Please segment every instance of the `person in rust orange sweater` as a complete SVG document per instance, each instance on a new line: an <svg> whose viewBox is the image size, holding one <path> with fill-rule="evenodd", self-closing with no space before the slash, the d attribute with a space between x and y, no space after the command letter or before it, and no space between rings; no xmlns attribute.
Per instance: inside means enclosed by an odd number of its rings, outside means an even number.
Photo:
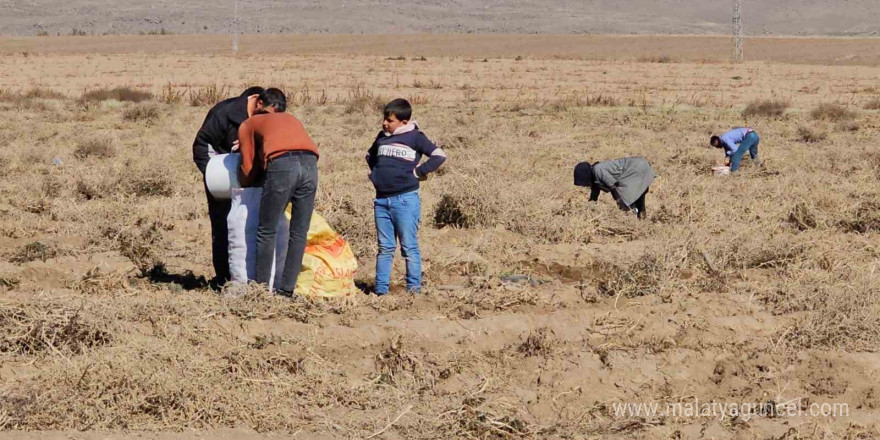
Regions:
<svg viewBox="0 0 880 440"><path fill-rule="evenodd" d="M238 132L242 157L239 179L242 186L253 186L258 180L263 180L256 250L256 282L268 285L272 271L278 222L288 203L292 204L289 244L277 294L291 297L301 269L318 181L317 159L318 153L315 142L310 138L301 122L286 111L287 100L283 92L275 87L265 91L260 98L264 107L241 125Z"/></svg>

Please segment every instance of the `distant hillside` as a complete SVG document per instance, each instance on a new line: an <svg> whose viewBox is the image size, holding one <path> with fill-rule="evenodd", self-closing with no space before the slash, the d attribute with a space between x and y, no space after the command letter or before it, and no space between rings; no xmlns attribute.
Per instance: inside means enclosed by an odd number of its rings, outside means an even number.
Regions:
<svg viewBox="0 0 880 440"><path fill-rule="evenodd" d="M545 33L650 34L716 34L729 32L732 0L528 0L514 1L492 0L413 0L404 2L387 0L239 0L239 26L242 33L349 33L386 34L414 33ZM205 33L231 33L234 13L234 0L145 1L121 0L102 2L79 0L0 0L0 35L72 34ZM743 0L743 19L749 35L879 35L877 0L779 0L767 1Z"/></svg>

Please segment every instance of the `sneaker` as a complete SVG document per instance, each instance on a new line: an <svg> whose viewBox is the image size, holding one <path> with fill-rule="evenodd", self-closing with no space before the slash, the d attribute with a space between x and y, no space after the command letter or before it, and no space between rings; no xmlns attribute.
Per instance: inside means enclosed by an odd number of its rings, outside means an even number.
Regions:
<svg viewBox="0 0 880 440"><path fill-rule="evenodd" d="M280 289L276 289L278 290L275 290L275 295L276 295L287 298L293 298L294 294L292 291L288 291Z"/></svg>
<svg viewBox="0 0 880 440"><path fill-rule="evenodd" d="M274 293L279 298L288 300L296 304L304 304L308 302L306 298L292 291L279 290L275 290Z"/></svg>
<svg viewBox="0 0 880 440"><path fill-rule="evenodd" d="M224 298L231 299L244 297L247 293L247 285L243 283L237 282L228 282L221 288L221 293Z"/></svg>
<svg viewBox="0 0 880 440"><path fill-rule="evenodd" d="M224 286L228 280L223 278L217 277L213 277L208 283L208 287L212 290L216 292L222 292Z"/></svg>

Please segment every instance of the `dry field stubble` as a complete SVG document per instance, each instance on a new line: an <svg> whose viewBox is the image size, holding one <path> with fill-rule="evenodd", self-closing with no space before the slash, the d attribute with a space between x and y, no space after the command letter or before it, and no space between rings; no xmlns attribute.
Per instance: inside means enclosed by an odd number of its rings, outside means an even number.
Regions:
<svg viewBox="0 0 880 440"><path fill-rule="evenodd" d="M654 62L410 57L256 55L251 61L221 56L127 54L55 55L29 54L0 59L0 173L0 250L0 429L16 431L209 431L236 438L223 429L242 429L312 438L876 438L880 287L876 273L880 223L880 114L870 109L880 97L874 67L799 66L759 62L739 65ZM359 279L370 280L374 248L371 197L363 156L378 128L378 105L399 95L413 100L422 128L451 155L446 168L424 185L422 242L427 282L426 295L293 303L252 293L227 300L206 289L210 258L204 196L188 147L212 99L248 84L282 85L322 151L318 209L351 241L362 267ZM607 195L594 206L571 183L571 169L577 161L627 156L647 156L661 177L648 197L649 221L638 222L614 209ZM686 402L694 400L739 403L785 402L795 399L849 404L848 417L739 418L614 415L614 402ZM741 175L714 179L707 170L721 157L705 147L709 134L746 123L761 132L762 169L746 161ZM510 274L528 275L534 282L501 282Z"/></svg>

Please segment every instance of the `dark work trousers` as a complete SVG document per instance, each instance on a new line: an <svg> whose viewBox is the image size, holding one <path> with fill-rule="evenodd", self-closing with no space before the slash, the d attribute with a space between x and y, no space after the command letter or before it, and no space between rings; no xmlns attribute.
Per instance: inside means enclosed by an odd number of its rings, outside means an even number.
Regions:
<svg viewBox="0 0 880 440"><path fill-rule="evenodd" d="M211 226L212 248L212 253L213 265L216 277L215 280L220 286L230 279L228 244L228 240L227 217L231 208L231 200L222 200L213 198L205 183L205 189Z"/></svg>
<svg viewBox="0 0 880 440"><path fill-rule="evenodd" d="M646 215L645 201L649 188L648 188L630 207L636 212L638 219L644 219Z"/></svg>
<svg viewBox="0 0 880 440"><path fill-rule="evenodd" d="M281 282L276 284L279 290L293 291L301 269L318 181L317 156L302 151L293 151L271 159L266 168L260 209L256 251L256 282L268 285L272 272L278 223L288 203L292 204L289 242L283 270L276 268L276 277L281 275Z"/></svg>

